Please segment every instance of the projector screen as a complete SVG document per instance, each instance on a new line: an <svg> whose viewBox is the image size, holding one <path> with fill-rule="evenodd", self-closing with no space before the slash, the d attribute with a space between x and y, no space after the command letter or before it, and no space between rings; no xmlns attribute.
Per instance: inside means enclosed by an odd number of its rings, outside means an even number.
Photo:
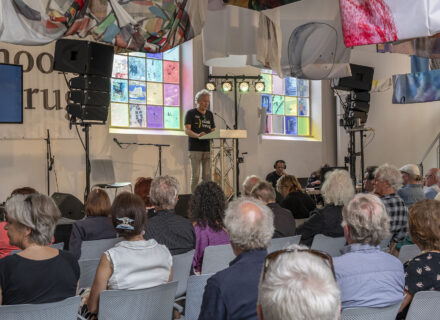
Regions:
<svg viewBox="0 0 440 320"><path fill-rule="evenodd" d="M0 123L23 123L23 88L22 65L0 64Z"/></svg>

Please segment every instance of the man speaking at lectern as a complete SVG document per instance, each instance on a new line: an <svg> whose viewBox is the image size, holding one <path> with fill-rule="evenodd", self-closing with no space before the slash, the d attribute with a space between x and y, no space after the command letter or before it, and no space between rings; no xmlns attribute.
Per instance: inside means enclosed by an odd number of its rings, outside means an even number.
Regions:
<svg viewBox="0 0 440 320"><path fill-rule="evenodd" d="M200 140L199 138L215 130L215 126L213 114L208 108L210 104L210 92L204 89L196 93L195 98L196 108L189 110L186 114L184 122L185 126L185 132L188 136L189 156L191 167L191 191L193 193L199 181L200 171L200 164L202 164L202 180L207 182L210 178L210 140Z"/></svg>

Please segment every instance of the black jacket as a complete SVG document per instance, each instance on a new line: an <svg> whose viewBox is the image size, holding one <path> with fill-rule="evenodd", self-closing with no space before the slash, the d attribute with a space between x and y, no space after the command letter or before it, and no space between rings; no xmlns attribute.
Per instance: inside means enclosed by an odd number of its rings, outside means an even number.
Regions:
<svg viewBox="0 0 440 320"><path fill-rule="evenodd" d="M266 205L273 211L274 215L274 225L275 229L274 233L273 238L280 238L285 237L294 236L296 231L296 226L295 221L292 214L289 210L282 208L279 204L275 203L270 203Z"/></svg>
<svg viewBox="0 0 440 320"><path fill-rule="evenodd" d="M310 217L310 212L316 208L316 205L312 198L305 193L300 191L295 191L297 192L292 192L287 195L281 203L281 206L291 211L295 219L304 219Z"/></svg>

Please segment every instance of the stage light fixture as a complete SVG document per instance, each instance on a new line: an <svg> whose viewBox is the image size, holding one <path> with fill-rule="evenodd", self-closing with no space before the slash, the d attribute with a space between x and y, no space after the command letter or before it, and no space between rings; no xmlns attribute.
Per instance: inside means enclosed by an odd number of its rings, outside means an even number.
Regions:
<svg viewBox="0 0 440 320"><path fill-rule="evenodd" d="M222 82L222 91L224 92L228 92L232 91L232 82L230 81L226 81Z"/></svg>
<svg viewBox="0 0 440 320"><path fill-rule="evenodd" d="M265 83L262 81L259 81L255 82L255 91L258 92L263 92L265 89Z"/></svg>
<svg viewBox="0 0 440 320"><path fill-rule="evenodd" d="M210 80L206 83L205 88L209 91L216 91L216 85L215 81L211 80Z"/></svg>
<svg viewBox="0 0 440 320"><path fill-rule="evenodd" d="M239 83L239 88L240 92L247 93L245 92L249 92L249 82L245 81L243 81Z"/></svg>

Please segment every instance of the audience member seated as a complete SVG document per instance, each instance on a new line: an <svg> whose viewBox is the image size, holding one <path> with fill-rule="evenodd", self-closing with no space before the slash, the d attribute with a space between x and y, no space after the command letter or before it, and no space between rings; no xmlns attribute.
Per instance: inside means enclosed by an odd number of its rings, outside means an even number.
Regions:
<svg viewBox="0 0 440 320"><path fill-rule="evenodd" d="M170 251L172 255L182 254L195 248L195 232L192 223L188 220L180 216L175 214L174 209L178 199L179 189L179 183L174 177L166 176L162 176L154 179L151 184L150 195L150 199L155 209L154 213L149 215L149 221L146 227L144 237L146 239L154 239L159 243L165 245Z"/></svg>
<svg viewBox="0 0 440 320"><path fill-rule="evenodd" d="M143 177L139 177L136 181L134 189L134 193L141 197L145 204L146 211L149 213L153 213L154 211L154 207L151 202L150 197L150 190L153 179L149 177L147 178Z"/></svg>
<svg viewBox="0 0 440 320"><path fill-rule="evenodd" d="M5 230L5 227L7 223L6 221L2 221L1 223L0 221L0 259L10 255L11 252L16 250L20 250L21 249L17 247L10 244L10 242L9 238L7 234L7 230ZM20 188L13 190L10 196L11 197L18 194L24 195L26 195L33 194L38 192L36 190L30 187L22 187L24 188Z"/></svg>
<svg viewBox="0 0 440 320"><path fill-rule="evenodd" d="M295 176L291 175L283 175L278 181L277 185L277 189L281 194L284 198L281 204L282 207L291 211L295 219L304 219L309 218L310 212L316 208L315 202L305 193L303 191L300 184Z"/></svg>
<svg viewBox="0 0 440 320"><path fill-rule="evenodd" d="M382 240L389 235L390 219L382 202L377 196L370 194L358 194L344 208L342 213L344 233L348 245L342 249L344 255L334 258L336 277L341 293L341 300L342 308L371 307L384 307L400 303L403 298L404 276L402 263L395 257L382 251L379 245Z"/></svg>
<svg viewBox="0 0 440 320"><path fill-rule="evenodd" d="M294 236L296 231L296 226L295 221L291 212L287 209L281 207L276 201L276 196L275 191L270 183L263 181L255 186L252 190L251 194L253 197L258 199L268 206L272 211L274 215L274 226L275 230L274 233L273 238L278 238L285 237Z"/></svg>
<svg viewBox="0 0 440 320"><path fill-rule="evenodd" d="M79 259L81 255L81 246L83 241L106 239L116 238L116 234L109 216L110 212L109 212L111 204L107 193L101 189L96 189L91 191L88 197L85 208L86 217L84 220L76 221L72 226L72 230L69 243L69 250L76 259Z"/></svg>
<svg viewBox="0 0 440 320"><path fill-rule="evenodd" d="M153 287L171 281L172 277L172 258L168 249L163 245L158 244L155 239L144 240L142 235L147 219L145 213L145 205L143 201L139 196L127 192L123 192L116 197L111 208L111 215L113 224L118 234L125 239L118 243L112 248L106 251L102 256L97 269L93 285L91 289L87 304L88 311L92 313L98 313L99 297L100 293L105 290L131 289L132 290Z"/></svg>
<svg viewBox="0 0 440 320"><path fill-rule="evenodd" d="M249 175L251 176L247 176L244 181L242 186L243 188L243 196L249 197L250 195L251 197L251 192L254 186L262 180L257 176L255 175Z"/></svg>
<svg viewBox="0 0 440 320"><path fill-rule="evenodd" d="M52 240L57 220L60 218L61 214L54 201L45 195L35 193L28 195L14 195L7 201L5 206L7 223L5 227L8 233L11 245L19 247L23 251L0 260L0 304L6 305L21 304L36 304L60 301L76 295L80 270L76 259L69 253L48 246Z"/></svg>
<svg viewBox="0 0 440 320"><path fill-rule="evenodd" d="M277 182L285 173L286 168L286 164L284 160L277 160L274 164L274 168L275 170L266 175L266 181L270 182L275 190Z"/></svg>
<svg viewBox="0 0 440 320"><path fill-rule="evenodd" d="M311 212L311 218L297 229L297 234L302 235L301 239L301 243L311 247L314 236L318 234L321 234L332 237L344 237L344 232L341 225L342 219L342 209L353 197L355 193L354 186L349 174L346 170L333 170L327 175L324 183L321 189L321 193L324 199L325 205L324 207Z"/></svg>
<svg viewBox="0 0 440 320"><path fill-rule="evenodd" d="M228 234L226 233L223 221L224 219L224 213L226 205L226 201L224 193L220 187L215 182L209 181L207 182L201 182L196 188L191 198L190 211L190 217L193 222L196 236L195 254L192 264L195 272L200 272L202 266L204 251L207 246L212 246L230 243Z"/></svg>
<svg viewBox="0 0 440 320"><path fill-rule="evenodd" d="M274 252L267 256L259 286L258 299L258 319L263 320L301 319L306 320L338 320L340 312L340 294L331 269L323 257L331 261L331 257L314 251L309 251L305 246L292 245L288 249Z"/></svg>
<svg viewBox="0 0 440 320"><path fill-rule="evenodd" d="M368 166L364 174L364 184L363 182L364 192L367 193L374 193L374 180L375 178L374 173L377 168L377 166Z"/></svg>
<svg viewBox="0 0 440 320"><path fill-rule="evenodd" d="M404 264L405 274L405 297L402 303L398 319L404 319L410 304L415 294L420 291L429 291L431 290L440 291L440 227L440 202L430 199L426 199L418 202L413 205L409 212L409 232L411 239L423 252L408 262Z"/></svg>
<svg viewBox="0 0 440 320"><path fill-rule="evenodd" d="M396 243L404 240L407 231L408 209L403 200L396 193L402 182L401 174L397 168L388 164L383 164L375 172L375 184L374 193L378 195L385 206L387 212L391 220L390 223L390 231L392 235L391 243Z"/></svg>
<svg viewBox="0 0 440 320"><path fill-rule="evenodd" d="M397 193L404 202L407 207L410 208L412 204L420 200L425 199L425 195L424 194L423 189L420 183L420 171L417 165L413 164L408 164L399 169L401 173L403 186L397 190Z"/></svg>
<svg viewBox="0 0 440 320"><path fill-rule="evenodd" d="M273 214L270 209L257 199L249 198L240 198L230 203L225 215L225 225L229 235L233 251L237 257L231 262L228 268L217 273L207 280L199 319L239 319L244 320L257 318L257 306L258 284L265 257L267 253L266 249L270 243L274 231L273 224Z"/></svg>
<svg viewBox="0 0 440 320"><path fill-rule="evenodd" d="M424 191L425 198L428 199L435 199L440 190L439 184L440 180L439 181L440 170L437 168L430 168L425 175L424 180L424 185L426 188Z"/></svg>

